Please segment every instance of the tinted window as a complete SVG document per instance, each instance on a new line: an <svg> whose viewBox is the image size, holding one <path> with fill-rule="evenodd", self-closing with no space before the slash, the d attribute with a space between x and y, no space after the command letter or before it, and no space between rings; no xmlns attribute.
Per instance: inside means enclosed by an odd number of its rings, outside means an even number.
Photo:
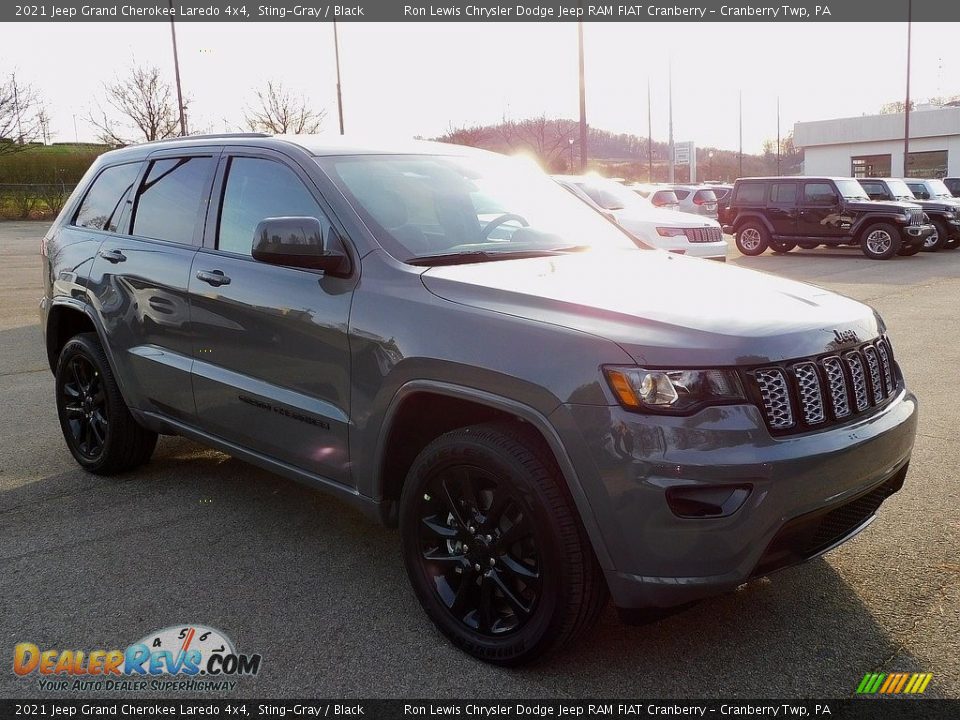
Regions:
<svg viewBox="0 0 960 720"><path fill-rule="evenodd" d="M866 193L872 198L877 197L886 197L886 192L883 183L867 182L861 181L861 185Z"/></svg>
<svg viewBox="0 0 960 720"><path fill-rule="evenodd" d="M679 189L675 189L674 191L678 199L682 200L688 197L691 191Z"/></svg>
<svg viewBox="0 0 960 720"><path fill-rule="evenodd" d="M792 204L796 202L797 187L797 183L776 183L771 186L770 201L773 204Z"/></svg>
<svg viewBox="0 0 960 720"><path fill-rule="evenodd" d="M907 185L917 198L926 199L924 196L930 197L924 184L922 183L917 183L907 182Z"/></svg>
<svg viewBox="0 0 960 720"><path fill-rule="evenodd" d="M713 190L700 190L695 193L694 199L698 200L702 203L713 203L717 202L717 197Z"/></svg>
<svg viewBox="0 0 960 720"><path fill-rule="evenodd" d="M836 194L831 184L827 183L809 183L804 186L804 202L814 205L832 205L836 200Z"/></svg>
<svg viewBox="0 0 960 720"><path fill-rule="evenodd" d="M951 178L944 181L949 190L956 196L960 193L960 179Z"/></svg>
<svg viewBox="0 0 960 720"><path fill-rule="evenodd" d="M658 205L666 205L670 204L675 205L679 203L679 199L674 191L670 191L663 190L655 192L651 201Z"/></svg>
<svg viewBox="0 0 960 720"><path fill-rule="evenodd" d="M134 207L133 234L138 236L190 244L193 240L202 202L207 189L208 180L214 166L214 160L210 157L191 157L154 160L138 192Z"/></svg>
<svg viewBox="0 0 960 720"><path fill-rule="evenodd" d="M123 201L139 173L140 163L132 163L108 168L102 171L93 182L74 218L73 225L115 232L117 222L121 213Z"/></svg>
<svg viewBox="0 0 960 720"><path fill-rule="evenodd" d="M736 202L741 203L759 203L764 201L765 193L765 186L760 183L744 183L737 186L735 198Z"/></svg>
<svg viewBox="0 0 960 720"><path fill-rule="evenodd" d="M217 249L246 255L250 254L257 225L266 218L277 217L314 217L320 220L325 237L329 225L321 209L304 184L292 170L280 163L268 159L238 157L231 159L224 191L219 223Z"/></svg>

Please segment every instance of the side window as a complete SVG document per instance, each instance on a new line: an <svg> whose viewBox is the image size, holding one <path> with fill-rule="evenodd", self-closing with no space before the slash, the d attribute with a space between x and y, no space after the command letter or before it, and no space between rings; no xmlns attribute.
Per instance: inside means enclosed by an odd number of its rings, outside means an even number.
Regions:
<svg viewBox="0 0 960 720"><path fill-rule="evenodd" d="M246 255L250 255L256 227L264 219L274 217L314 217L320 220L325 238L330 226L322 210L301 180L291 169L276 161L261 158L235 157L230 160L224 189L218 228L217 249Z"/></svg>
<svg viewBox="0 0 960 720"><path fill-rule="evenodd" d="M867 195L873 199L882 198L886 197L886 193L883 184L879 183L861 181L860 183Z"/></svg>
<svg viewBox="0 0 960 720"><path fill-rule="evenodd" d="M918 199L929 199L929 194L926 189L925 185L922 183L908 183L907 184L909 188L914 194Z"/></svg>
<svg viewBox="0 0 960 720"><path fill-rule="evenodd" d="M116 232L116 224L120 216L124 199L138 176L141 165L139 162L105 168L94 180L72 221L73 226Z"/></svg>
<svg viewBox="0 0 960 720"><path fill-rule="evenodd" d="M826 206L833 205L836 201L837 196L831 184L827 183L808 183L804 185L804 203L810 205Z"/></svg>
<svg viewBox="0 0 960 720"><path fill-rule="evenodd" d="M770 199L770 204L788 205L792 205L796 202L797 188L797 183L776 183L771 186Z"/></svg>
<svg viewBox="0 0 960 720"><path fill-rule="evenodd" d="M134 205L132 233L138 236L187 244L192 243L210 178L215 162L212 157L198 156L197 157L167 158L153 161L142 184L138 190Z"/></svg>
<svg viewBox="0 0 960 720"><path fill-rule="evenodd" d="M690 195L690 191L681 189L675 189L674 191L679 200L686 199Z"/></svg>
<svg viewBox="0 0 960 720"><path fill-rule="evenodd" d="M735 202L749 204L753 203L763 203L765 194L765 185L761 183L741 183L736 189Z"/></svg>

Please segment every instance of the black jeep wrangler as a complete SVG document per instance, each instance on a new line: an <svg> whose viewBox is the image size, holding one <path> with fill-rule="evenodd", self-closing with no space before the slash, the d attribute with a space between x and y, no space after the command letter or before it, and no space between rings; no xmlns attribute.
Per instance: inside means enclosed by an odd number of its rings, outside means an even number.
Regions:
<svg viewBox="0 0 960 720"><path fill-rule="evenodd" d="M768 248L777 253L785 253L797 247L811 249L819 246L859 245L868 258L885 260L897 255L912 255L921 250L925 241L936 230L916 203L871 201L857 180L849 178L809 177L766 177L738 179L731 194L731 202L722 209L720 218L724 231L735 234L737 247L744 255L760 255Z"/></svg>
<svg viewBox="0 0 960 720"><path fill-rule="evenodd" d="M926 251L936 251L942 249L956 249L960 244L960 200L932 197L926 192L925 197L916 195L910 181L893 178L862 178L859 182L871 200L884 201L904 201L917 204L924 210L935 230L925 241L923 248Z"/></svg>

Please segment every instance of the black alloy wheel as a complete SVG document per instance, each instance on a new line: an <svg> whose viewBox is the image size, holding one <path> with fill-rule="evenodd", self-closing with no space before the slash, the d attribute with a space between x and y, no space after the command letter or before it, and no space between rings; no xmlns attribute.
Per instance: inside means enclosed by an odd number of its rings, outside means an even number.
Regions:
<svg viewBox="0 0 960 720"><path fill-rule="evenodd" d="M72 448L85 458L95 461L102 455L109 430L109 414L103 382L98 370L87 357L78 354L71 357L65 368L66 374L60 388L60 402L69 432L67 439Z"/></svg>
<svg viewBox="0 0 960 720"><path fill-rule="evenodd" d="M454 618L476 632L491 636L503 635L520 629L535 611L542 589L541 562L531 518L506 482L483 468L464 464L456 464L438 470L431 475L422 498L419 536L420 560L423 572L430 578L442 602Z"/></svg>

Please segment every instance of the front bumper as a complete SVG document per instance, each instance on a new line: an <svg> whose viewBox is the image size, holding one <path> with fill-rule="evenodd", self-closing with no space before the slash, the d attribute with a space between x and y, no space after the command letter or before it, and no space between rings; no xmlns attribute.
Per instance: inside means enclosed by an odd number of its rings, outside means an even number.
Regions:
<svg viewBox="0 0 960 720"><path fill-rule="evenodd" d="M906 390L868 417L823 431L775 439L767 431L759 410L751 404L709 408L689 417L650 416L627 412L618 407L563 405L550 418L563 437L611 564L603 569L615 603L622 608L671 607L733 589L753 577L818 555L857 533L873 516L872 502L883 500L902 484L914 442L917 419L916 398ZM742 504L723 517L683 518L674 513L666 499L670 489L741 488L751 489Z"/></svg>
<svg viewBox="0 0 960 720"><path fill-rule="evenodd" d="M901 226L901 230L903 241L910 245L923 244L927 238L934 234L936 230L934 226L929 224Z"/></svg>

